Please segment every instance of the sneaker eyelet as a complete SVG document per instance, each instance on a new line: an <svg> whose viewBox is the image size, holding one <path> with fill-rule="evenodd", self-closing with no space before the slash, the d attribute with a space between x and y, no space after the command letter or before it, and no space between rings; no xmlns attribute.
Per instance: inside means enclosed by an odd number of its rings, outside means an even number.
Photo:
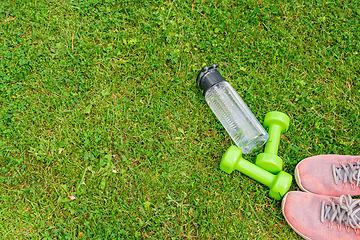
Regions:
<svg viewBox="0 0 360 240"><path fill-rule="evenodd" d="M341 231L341 225L339 224L337 224L338 231Z"/></svg>
<svg viewBox="0 0 360 240"><path fill-rule="evenodd" d="M329 228L329 230L331 230L333 225L333 223L329 222L328 226Z"/></svg>

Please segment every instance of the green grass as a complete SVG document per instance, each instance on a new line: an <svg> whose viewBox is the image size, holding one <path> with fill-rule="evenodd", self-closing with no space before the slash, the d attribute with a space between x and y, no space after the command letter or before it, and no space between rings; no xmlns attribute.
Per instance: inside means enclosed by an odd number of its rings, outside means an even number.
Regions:
<svg viewBox="0 0 360 240"><path fill-rule="evenodd" d="M262 122L266 113L273 110L283 111L291 117L291 126L280 143L279 156L284 158L284 170L292 174L298 161L310 156L322 154L359 154L360 36L360 1L282 1L275 4L270 1L120 1L105 0L70 1L0 1L0 236L4 239L132 239L136 238L159 239L295 239L300 238L287 224L282 215L280 202L268 197L268 188L237 172L229 175L219 170L221 155L233 143L209 108L195 82L197 73L203 66L218 63L222 74L236 89L257 117ZM261 150L244 157L252 162ZM294 181L291 190L299 190ZM76 196L73 201L68 196Z"/></svg>

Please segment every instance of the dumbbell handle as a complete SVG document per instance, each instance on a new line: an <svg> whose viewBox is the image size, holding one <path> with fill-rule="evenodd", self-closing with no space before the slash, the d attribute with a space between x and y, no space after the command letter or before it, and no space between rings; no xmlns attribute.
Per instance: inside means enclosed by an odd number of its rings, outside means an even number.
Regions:
<svg viewBox="0 0 360 240"><path fill-rule="evenodd" d="M241 158L235 166L235 169L246 175L263 184L270 188L276 176L272 174L267 171L248 161L242 158Z"/></svg>
<svg viewBox="0 0 360 240"><path fill-rule="evenodd" d="M242 151L235 146L231 146L224 154L220 163L220 169L225 172L229 174L235 170L237 170L242 173L255 180L265 185L270 188L269 196L275 199L280 200L285 194L289 189L292 181L291 175L285 172L281 171L275 175L252 163L242 158Z"/></svg>
<svg viewBox="0 0 360 240"><path fill-rule="evenodd" d="M277 155L280 141L281 136L282 132L281 131L281 127L278 125L273 125L269 127L269 138L265 146L265 148L264 152L272 154Z"/></svg>

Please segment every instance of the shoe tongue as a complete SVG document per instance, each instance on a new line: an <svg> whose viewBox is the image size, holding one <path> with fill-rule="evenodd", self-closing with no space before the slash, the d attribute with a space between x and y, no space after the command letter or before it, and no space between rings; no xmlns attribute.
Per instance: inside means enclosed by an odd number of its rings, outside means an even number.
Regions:
<svg viewBox="0 0 360 240"><path fill-rule="evenodd" d="M358 221L356 223L360 225L360 221L356 219L360 219L360 205L356 205L352 210L350 214L351 216L351 213L355 212L355 215L354 213L353 218L349 218L352 217L347 215L350 213L345 212L342 218L342 222L347 222L351 219L354 219ZM335 205L336 207L335 211L331 206L331 211L330 209L329 213L325 219L331 219L332 215L333 217L334 212L337 212L337 216L335 217L334 221L337 221L339 216L345 211L347 210L340 208L340 212L337 211L338 207L336 203ZM351 224L355 225L354 223Z"/></svg>
<svg viewBox="0 0 360 240"><path fill-rule="evenodd" d="M345 166L338 167L332 166L337 170L334 170L334 174L335 182L339 181L343 182L345 178L346 181L344 182L352 182L351 179L357 183L357 179L359 168L360 165L353 165L352 167L344 165ZM345 167L346 169L346 170L344 169Z"/></svg>

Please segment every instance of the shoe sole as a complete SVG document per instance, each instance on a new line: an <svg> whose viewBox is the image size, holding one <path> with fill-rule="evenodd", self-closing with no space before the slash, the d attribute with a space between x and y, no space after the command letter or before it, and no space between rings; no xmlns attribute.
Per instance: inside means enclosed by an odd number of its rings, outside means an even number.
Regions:
<svg viewBox="0 0 360 240"><path fill-rule="evenodd" d="M306 192L311 193L302 186L299 174L298 167L301 162L305 160L306 159L302 160L297 164L296 168L295 166L294 176L295 174L295 179L297 184L300 189Z"/></svg>
<svg viewBox="0 0 360 240"><path fill-rule="evenodd" d="M311 240L311 239L302 234L293 227L288 220L286 216L284 211L285 203L287 196L290 193L288 193L283 197L282 202L282 212L284 217L289 225L296 233L302 237L307 240Z"/></svg>

